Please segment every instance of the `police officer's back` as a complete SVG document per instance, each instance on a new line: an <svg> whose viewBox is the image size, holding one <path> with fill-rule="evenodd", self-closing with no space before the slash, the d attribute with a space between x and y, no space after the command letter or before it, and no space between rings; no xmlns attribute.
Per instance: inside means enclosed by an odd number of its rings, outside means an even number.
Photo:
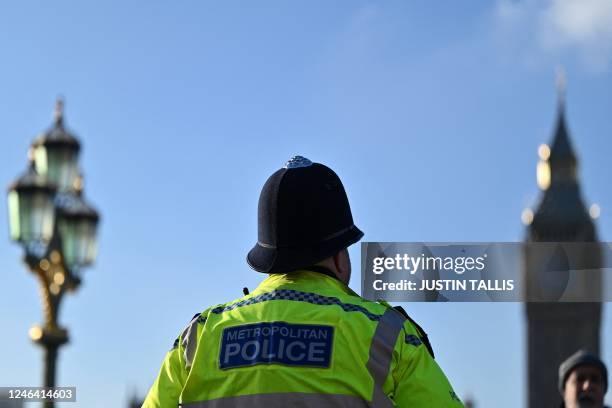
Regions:
<svg viewBox="0 0 612 408"><path fill-rule="evenodd" d="M168 354L143 406L147 408L160 407L371 407L463 407L434 358L421 329L388 305L364 300L347 287L350 276L350 262L346 248L360 239L363 233L354 225L347 197L340 179L331 169L298 156L272 175L263 186L258 209L258 241L246 258L253 269L270 275L253 292L228 303L214 306L195 316L181 334Z"/></svg>

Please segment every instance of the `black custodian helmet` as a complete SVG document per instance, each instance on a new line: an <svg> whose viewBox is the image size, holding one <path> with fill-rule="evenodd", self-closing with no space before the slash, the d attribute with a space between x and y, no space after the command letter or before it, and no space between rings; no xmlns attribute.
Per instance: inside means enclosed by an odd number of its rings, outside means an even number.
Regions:
<svg viewBox="0 0 612 408"><path fill-rule="evenodd" d="M334 171L323 165L296 155L288 161L285 166L270 176L262 188L258 206L258 240L247 256L248 265L257 271L265 273L282 273L310 266L331 256L361 239L363 233L354 224L347 196L341 181Z"/></svg>

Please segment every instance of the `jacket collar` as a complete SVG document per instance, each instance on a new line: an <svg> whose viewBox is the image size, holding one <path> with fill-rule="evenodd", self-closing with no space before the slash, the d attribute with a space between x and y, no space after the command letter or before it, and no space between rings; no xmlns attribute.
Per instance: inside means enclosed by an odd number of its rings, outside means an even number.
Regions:
<svg viewBox="0 0 612 408"><path fill-rule="evenodd" d="M346 285L338 280L322 273L304 269L281 274L272 274L259 284L259 285L252 293L259 293L266 292L277 289L289 289L307 292L332 292L346 294L353 296L359 296Z"/></svg>

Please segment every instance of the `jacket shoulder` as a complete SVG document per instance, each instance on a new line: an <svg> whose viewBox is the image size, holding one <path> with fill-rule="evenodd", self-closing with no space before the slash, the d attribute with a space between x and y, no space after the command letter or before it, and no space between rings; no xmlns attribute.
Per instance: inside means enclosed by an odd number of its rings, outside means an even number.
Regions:
<svg viewBox="0 0 612 408"><path fill-rule="evenodd" d="M209 308L205 311L194 314L187 324L183 329L179 335L174 341L171 350L175 349L180 345L184 346L186 340L188 336L187 336L191 328L198 324L202 324L206 322Z"/></svg>
<svg viewBox="0 0 612 408"><path fill-rule="evenodd" d="M427 348L427 350L431 357L435 359L435 355L431 344L429 340L428 335L424 329L415 321L411 318L405 310L400 306L396 306L391 308L401 315L406 319L405 329L407 325L411 330L407 330L405 334L405 341L406 343L416 347L423 345Z"/></svg>

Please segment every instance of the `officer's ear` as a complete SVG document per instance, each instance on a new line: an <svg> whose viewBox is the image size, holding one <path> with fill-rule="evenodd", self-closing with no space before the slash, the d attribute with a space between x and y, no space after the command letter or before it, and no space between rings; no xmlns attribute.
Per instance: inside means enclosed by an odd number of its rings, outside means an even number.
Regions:
<svg viewBox="0 0 612 408"><path fill-rule="evenodd" d="M332 257L334 264L339 280L348 285L350 280L351 272L351 265L348 250L345 248L337 253Z"/></svg>

